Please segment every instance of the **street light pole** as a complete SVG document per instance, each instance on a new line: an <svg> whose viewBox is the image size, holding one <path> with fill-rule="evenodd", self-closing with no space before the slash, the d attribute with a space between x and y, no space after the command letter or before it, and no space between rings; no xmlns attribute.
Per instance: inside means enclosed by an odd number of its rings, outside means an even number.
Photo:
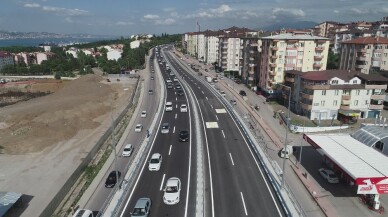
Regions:
<svg viewBox="0 0 388 217"><path fill-rule="evenodd" d="M302 165L302 152L303 148L302 144L303 140L303 136L305 131L304 132L305 128L305 120L304 118L303 128L303 132L301 140L301 146L299 154L299 164Z"/></svg>
<svg viewBox="0 0 388 217"><path fill-rule="evenodd" d="M288 108L288 115L286 125L287 126L285 138L284 145L284 150L286 154L288 151L288 136L290 117L290 111L291 93L291 87L285 85L279 84L281 86L288 88L289 90L288 99L289 97ZM282 174L281 189L284 189L285 173L286 158L284 155L283 162L283 166L282 170L283 172Z"/></svg>
<svg viewBox="0 0 388 217"><path fill-rule="evenodd" d="M114 149L115 162L115 166L116 180L116 184L120 183L119 182L118 170L117 155L116 147L115 142L115 130L113 116L111 116L111 122L112 134L111 138L112 140L112 144L111 144L113 149Z"/></svg>

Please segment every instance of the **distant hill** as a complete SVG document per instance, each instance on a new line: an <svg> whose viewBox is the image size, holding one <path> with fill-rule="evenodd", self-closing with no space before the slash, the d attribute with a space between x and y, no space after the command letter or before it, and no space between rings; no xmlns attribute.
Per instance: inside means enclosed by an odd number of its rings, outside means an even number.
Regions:
<svg viewBox="0 0 388 217"><path fill-rule="evenodd" d="M112 38L112 36L95 35L89 34L66 34L58 33L38 32L15 32L0 30L0 39L16 39L35 38Z"/></svg>
<svg viewBox="0 0 388 217"><path fill-rule="evenodd" d="M277 23L262 27L262 29L269 31L271 31L278 30L282 28L291 29L302 29L311 28L318 24L318 23L310 21L294 21L292 22L285 22Z"/></svg>

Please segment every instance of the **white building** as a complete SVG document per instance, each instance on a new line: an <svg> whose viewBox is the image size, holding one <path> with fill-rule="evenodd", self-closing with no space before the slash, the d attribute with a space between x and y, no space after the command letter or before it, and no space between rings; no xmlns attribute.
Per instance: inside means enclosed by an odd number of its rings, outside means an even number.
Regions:
<svg viewBox="0 0 388 217"><path fill-rule="evenodd" d="M131 42L130 43L130 48L133 49L140 47L141 41L139 40L135 40Z"/></svg>
<svg viewBox="0 0 388 217"><path fill-rule="evenodd" d="M219 40L217 32L212 34L208 34L206 37L206 51L207 49L206 56L206 63L211 64L215 62L217 62L219 53Z"/></svg>
<svg viewBox="0 0 388 217"><path fill-rule="evenodd" d="M120 58L121 58L122 51L120 50L119 50L112 49L108 51L107 54L107 59L110 60L116 60L116 61Z"/></svg>

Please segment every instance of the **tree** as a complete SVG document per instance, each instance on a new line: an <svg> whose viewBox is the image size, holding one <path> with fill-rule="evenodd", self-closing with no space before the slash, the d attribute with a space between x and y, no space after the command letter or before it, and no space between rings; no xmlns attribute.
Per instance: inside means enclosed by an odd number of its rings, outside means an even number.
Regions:
<svg viewBox="0 0 388 217"><path fill-rule="evenodd" d="M329 69L338 69L339 67L339 55L332 53L334 52L329 51L328 55L327 66L326 68Z"/></svg>
<svg viewBox="0 0 388 217"><path fill-rule="evenodd" d="M15 74L16 70L14 65L12 64L8 65L6 65L2 67L1 72L4 75L11 75Z"/></svg>

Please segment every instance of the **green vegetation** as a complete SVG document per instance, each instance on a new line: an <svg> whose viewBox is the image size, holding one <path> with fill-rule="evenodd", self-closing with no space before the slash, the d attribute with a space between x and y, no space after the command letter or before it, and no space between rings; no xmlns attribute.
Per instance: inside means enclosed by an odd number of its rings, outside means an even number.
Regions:
<svg viewBox="0 0 388 217"><path fill-rule="evenodd" d="M8 47L0 47L0 51L6 51L12 53L29 52L43 52L44 50L43 48L37 47L32 47L16 46L12 46Z"/></svg>
<svg viewBox="0 0 388 217"><path fill-rule="evenodd" d="M328 54L327 67L325 67L329 70L330 69L338 69L339 67L339 55L337 54L335 54L331 51L330 50Z"/></svg>
<svg viewBox="0 0 388 217"><path fill-rule="evenodd" d="M55 55L47 61L43 61L40 65L33 65L27 66L23 63L14 65L8 65L3 68L0 73L4 75L55 75L57 79L66 76L75 77L74 71L78 71L80 75L93 73L92 68L94 67L98 67L108 74L118 74L124 69L140 69L144 67L145 61L145 57L148 53L148 50L153 47L158 45L174 43L178 44L181 39L181 35L170 35L164 34L153 38L148 42L141 44L139 48L134 49L130 48L130 42L134 40L121 38L116 40L108 40L72 46L81 49L89 48L99 52L101 55L95 58L89 55L87 55L81 51L77 53L78 58L74 58L71 54L66 54L65 50L67 50L70 46L66 47L66 49L59 47L53 47L51 51ZM107 50L103 48L99 50L96 48L103 46L113 44L124 44L122 56L118 61L107 59ZM29 52L44 51L40 48L30 47L10 47L7 49L2 49L13 53L24 52Z"/></svg>

